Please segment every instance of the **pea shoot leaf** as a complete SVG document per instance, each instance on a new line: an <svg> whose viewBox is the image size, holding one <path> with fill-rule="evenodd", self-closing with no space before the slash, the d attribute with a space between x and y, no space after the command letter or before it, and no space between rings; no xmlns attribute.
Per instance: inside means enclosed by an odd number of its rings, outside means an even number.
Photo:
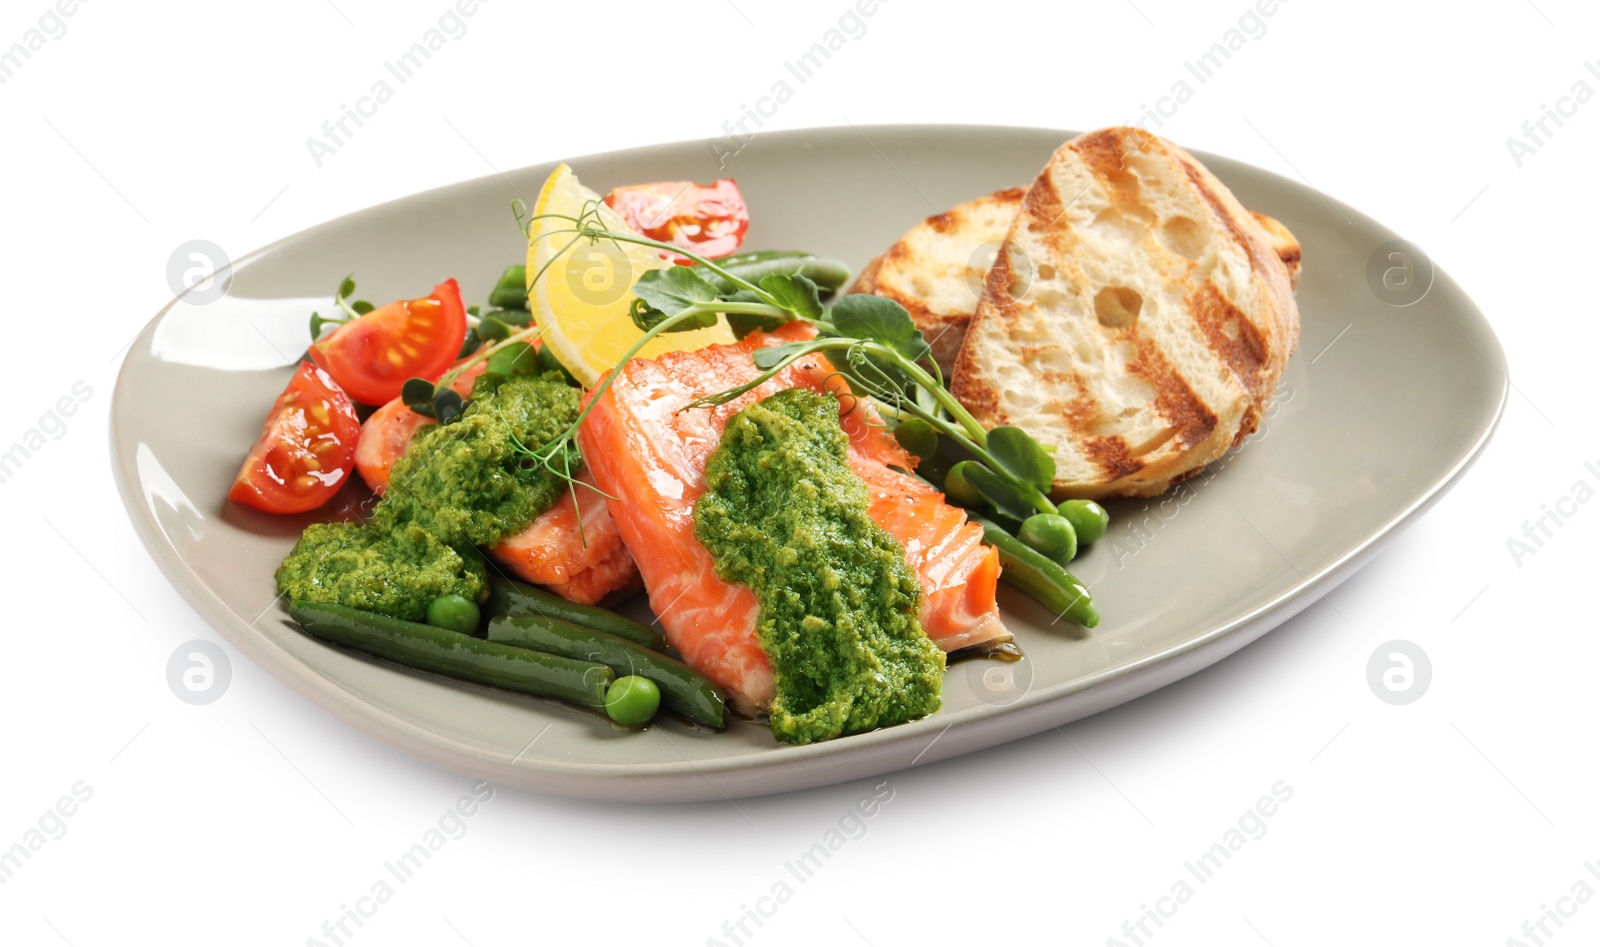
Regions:
<svg viewBox="0 0 1600 947"><path fill-rule="evenodd" d="M646 271L634 284L633 289L636 299L630 311L635 324L646 330L675 315L698 304L710 303L717 298L717 290L690 266L675 265L664 269ZM708 313L709 320L693 319L674 329L678 331L705 327L715 323L715 313Z"/></svg>
<svg viewBox="0 0 1600 947"><path fill-rule="evenodd" d="M878 342L898 352L914 362L931 356L931 350L903 306L894 300L872 294L860 293L845 296L836 302L829 312L833 325L842 336L865 339Z"/></svg>
<svg viewBox="0 0 1600 947"><path fill-rule="evenodd" d="M1048 491L1053 481L1056 468L1055 460L1044 448L1021 428L1005 426L995 428L988 433L986 444L988 451L1004 470L1019 479L1037 486L1042 491Z"/></svg>
<svg viewBox="0 0 1600 947"><path fill-rule="evenodd" d="M742 339L753 331L770 331L784 324L785 320L776 316L742 313L730 313L726 315L728 323L736 338Z"/></svg>
<svg viewBox="0 0 1600 947"><path fill-rule="evenodd" d="M773 273L762 278L758 285L776 300L779 306L794 313L801 318L814 319L822 316L824 310L821 302L817 285L807 277L797 274Z"/></svg>
<svg viewBox="0 0 1600 947"><path fill-rule="evenodd" d="M736 338L742 339L753 331L769 331L782 325L786 321L777 316L743 313L727 313L726 319ZM764 303L763 298L748 290L740 290L721 297L725 302Z"/></svg>
<svg viewBox="0 0 1600 947"><path fill-rule="evenodd" d="M453 389L446 388L436 391L432 404L435 416L441 424L446 424L460 416L463 410L464 401Z"/></svg>
<svg viewBox="0 0 1600 947"><path fill-rule="evenodd" d="M965 471L968 481L1003 515L1020 521L1037 512L1028 498L1017 488L986 466L974 462Z"/></svg>
<svg viewBox="0 0 1600 947"><path fill-rule="evenodd" d="M426 379L413 377L407 380L402 387L401 396L403 402L410 406L421 404L431 404L435 393L435 385Z"/></svg>

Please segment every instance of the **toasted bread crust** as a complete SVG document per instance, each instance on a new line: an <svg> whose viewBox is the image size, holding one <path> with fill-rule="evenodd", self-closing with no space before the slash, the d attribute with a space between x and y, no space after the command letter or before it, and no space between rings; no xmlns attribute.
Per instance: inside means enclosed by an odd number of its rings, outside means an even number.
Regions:
<svg viewBox="0 0 1600 947"><path fill-rule="evenodd" d="M1249 213L1214 176L1178 146L1137 128L1112 128L1078 137L1060 148L1026 193L996 260L954 366L952 391L985 426L1017 424L1057 450L1056 497L1151 496L1192 474L1253 431L1270 403L1299 332L1288 254L1298 266L1299 246L1282 224ZM1035 272L1030 282L1017 279L1025 269Z"/></svg>
<svg viewBox="0 0 1600 947"><path fill-rule="evenodd" d="M1270 216L1257 212L1251 213L1268 237L1274 252L1284 264L1289 275L1291 289L1297 289L1301 270L1302 249L1297 237L1281 222Z"/></svg>

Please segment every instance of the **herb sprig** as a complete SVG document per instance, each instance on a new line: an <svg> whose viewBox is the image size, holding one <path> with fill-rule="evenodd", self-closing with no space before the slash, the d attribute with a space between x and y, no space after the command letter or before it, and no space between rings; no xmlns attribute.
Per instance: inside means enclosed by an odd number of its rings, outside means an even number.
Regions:
<svg viewBox="0 0 1600 947"><path fill-rule="evenodd" d="M310 320L310 334L313 342L317 341L325 325L341 325L372 311L376 308L370 301L353 299L356 288L352 273L342 281L335 296L335 305L342 311L342 315L324 317L314 311Z"/></svg>

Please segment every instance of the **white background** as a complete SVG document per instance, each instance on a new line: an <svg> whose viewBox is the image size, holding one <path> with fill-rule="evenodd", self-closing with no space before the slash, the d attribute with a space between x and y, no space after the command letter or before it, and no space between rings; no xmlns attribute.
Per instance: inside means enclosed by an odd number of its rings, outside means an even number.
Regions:
<svg viewBox="0 0 1600 947"><path fill-rule="evenodd" d="M976 755L890 776L894 799L745 943L916 944L1043 938L1069 944L1136 943L1122 931L1279 780L1294 794L1239 853L1145 943L1252 945L1537 943L1521 927L1570 893L1600 850L1593 786L1596 548L1600 503L1583 505L1542 549L1516 563L1506 541L1594 473L1595 240L1600 103L1588 102L1518 168L1505 143L1587 73L1599 16L1580 0L1416 4L1291 0L1162 131L1181 142L1305 180L1415 240L1478 301L1504 343L1516 388L1496 440L1461 485L1348 584L1242 653L1165 691L1088 720ZM353 209L492 171L627 146L713 137L847 10L845 2L484 3L456 39L319 170L305 144L447 11L446 0L285 0L269 4L88 2L0 88L0 251L9 303L2 444L18 439L78 379L93 390L82 410L0 490L6 570L0 849L20 839L77 782L93 795L0 890L0 939L12 944L306 944L385 874L382 865L421 837L474 780L415 761L329 717L232 651L232 686L215 704L190 707L168 690L166 660L183 641L218 638L163 580L127 522L108 473L107 417L118 352L169 297L167 259L185 240L208 238L237 255ZM732 804L621 808L502 791L347 943L494 946L589 939L703 945L758 898L870 788L868 782ZM1245 0L935 4L890 0L768 127L960 121L1086 129L1134 118L1248 10ZM1392 707L1368 690L1367 658L1391 638L1413 641L1432 658L1432 685L1418 702ZM1565 945L1600 939L1600 904L1569 901L1542 939ZM0 49L37 24L46 0L5 0Z"/></svg>

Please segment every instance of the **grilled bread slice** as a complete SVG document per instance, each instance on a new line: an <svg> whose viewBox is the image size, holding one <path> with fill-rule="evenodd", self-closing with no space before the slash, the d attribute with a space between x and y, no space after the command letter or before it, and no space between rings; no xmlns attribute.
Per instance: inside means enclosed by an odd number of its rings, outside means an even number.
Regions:
<svg viewBox="0 0 1600 947"><path fill-rule="evenodd" d="M1030 188L999 252L956 362L951 390L985 426L1018 425L1056 451L1056 497L1153 496L1191 475L1256 429L1298 339L1298 316L1287 268L1268 233L1217 179L1177 145L1136 128L1112 128L1083 135L1061 146Z"/></svg>
<svg viewBox="0 0 1600 947"><path fill-rule="evenodd" d="M948 377L983 288L984 279L1022 201L1024 188L1012 188L968 201L918 223L882 255L866 266L849 292L867 292L892 298L904 305L934 351L935 360Z"/></svg>
<svg viewBox="0 0 1600 947"><path fill-rule="evenodd" d="M866 265L848 291L852 293L874 293L894 299L904 305L932 348L937 362L948 378L983 288L983 283L996 253L1022 203L1025 188L1011 188L968 201L918 223L884 253ZM1302 251L1296 237L1279 221L1261 213L1252 214L1270 238L1273 250L1288 267L1291 289L1297 285Z"/></svg>

